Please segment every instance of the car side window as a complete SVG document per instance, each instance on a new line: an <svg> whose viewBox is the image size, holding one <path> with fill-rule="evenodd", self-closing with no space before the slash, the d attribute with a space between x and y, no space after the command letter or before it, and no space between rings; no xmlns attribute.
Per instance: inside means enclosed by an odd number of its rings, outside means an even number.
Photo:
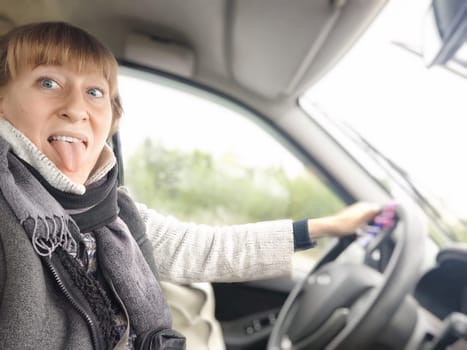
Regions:
<svg viewBox="0 0 467 350"><path fill-rule="evenodd" d="M193 93L195 89L172 83L165 78L157 78L152 75L134 72L124 68L119 78L120 91L124 112L120 126L121 145L123 158L125 183L136 200L144 203L163 214L174 216L181 220L216 225L244 223L287 218L298 219L321 216L333 213L344 207L343 201L330 190L313 172L308 169L271 134L265 124L258 123L245 111L238 107L234 108L219 97ZM319 244L318 248L300 254L307 259L314 259L325 244Z"/></svg>

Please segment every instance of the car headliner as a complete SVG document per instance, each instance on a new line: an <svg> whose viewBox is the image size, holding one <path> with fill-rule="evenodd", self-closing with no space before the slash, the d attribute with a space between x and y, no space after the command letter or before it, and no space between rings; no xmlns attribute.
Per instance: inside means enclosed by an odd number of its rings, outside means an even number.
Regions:
<svg viewBox="0 0 467 350"><path fill-rule="evenodd" d="M246 1L206 0L102 0L98 1L84 0L0 0L0 30L4 30L12 25L48 20L66 21L86 29L104 42L120 60L167 72L210 87L243 103L272 118L279 118L284 111L296 104L296 99L334 65L365 29L388 0L250 0Z"/></svg>

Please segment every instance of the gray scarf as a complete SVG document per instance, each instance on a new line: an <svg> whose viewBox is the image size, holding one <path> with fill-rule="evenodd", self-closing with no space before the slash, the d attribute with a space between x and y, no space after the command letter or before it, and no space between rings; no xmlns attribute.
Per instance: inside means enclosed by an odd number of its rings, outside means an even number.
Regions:
<svg viewBox="0 0 467 350"><path fill-rule="evenodd" d="M50 256L55 250L59 246L72 255L76 255L77 247L77 243L71 232L79 233L79 229L73 220L67 215L65 211L60 205L31 174L20 160L10 152L9 144L0 137L0 188L2 192L17 218L19 222L30 236L35 251L41 256Z"/></svg>
<svg viewBox="0 0 467 350"><path fill-rule="evenodd" d="M113 221L102 226L94 229L98 251L99 266L112 282L119 296L125 304L132 324L137 334L169 329L171 325L171 317L169 309L158 282L151 271L140 250L125 224L120 218L116 217ZM30 171L11 151L8 143L0 136L0 189L21 225L29 236L35 251L44 258L51 257L55 250L60 247L72 256L76 255L78 246L79 228L77 224L51 194Z"/></svg>

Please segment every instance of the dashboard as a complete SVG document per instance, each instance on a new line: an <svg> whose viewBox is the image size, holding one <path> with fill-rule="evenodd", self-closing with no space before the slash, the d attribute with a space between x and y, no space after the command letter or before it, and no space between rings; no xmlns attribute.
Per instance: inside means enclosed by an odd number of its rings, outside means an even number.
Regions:
<svg viewBox="0 0 467 350"><path fill-rule="evenodd" d="M419 324L423 324L427 327L419 327L418 339L422 338L426 349L467 349L467 244L457 244L450 247L441 249L437 255L435 266L425 272L418 282L413 295L417 303L424 310L419 315Z"/></svg>
<svg viewBox="0 0 467 350"><path fill-rule="evenodd" d="M433 268L425 273L417 284L414 295L419 304L436 316L440 319L445 319L450 313L457 312L467 314L467 245L456 245L451 247L442 249L438 254L436 261L437 265Z"/></svg>

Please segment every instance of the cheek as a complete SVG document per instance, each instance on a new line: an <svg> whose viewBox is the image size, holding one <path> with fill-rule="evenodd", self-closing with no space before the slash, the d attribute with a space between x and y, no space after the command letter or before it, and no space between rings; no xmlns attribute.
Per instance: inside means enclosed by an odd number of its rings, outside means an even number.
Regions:
<svg viewBox="0 0 467 350"><path fill-rule="evenodd" d="M106 139L107 139L112 129L114 124L114 120L112 114L112 112L109 112L109 114L107 118L106 117L105 130L105 135Z"/></svg>
<svg viewBox="0 0 467 350"><path fill-rule="evenodd" d="M109 138L111 137L118 131L120 118L112 118L112 120L110 132L108 136Z"/></svg>
<svg viewBox="0 0 467 350"><path fill-rule="evenodd" d="M33 110L31 108L31 104L23 103L24 104L19 104L18 109L15 114L17 114L19 119L23 122L29 124L29 123L33 124L37 121L36 120L40 118L40 115L37 108L33 109L37 112L33 114ZM13 118L15 117L14 115Z"/></svg>
<svg viewBox="0 0 467 350"><path fill-rule="evenodd" d="M99 120L95 122L94 127L95 137L99 139L99 143L100 143L104 144L107 140L108 139L113 122L111 113L107 114L106 114L100 118L99 119Z"/></svg>
<svg viewBox="0 0 467 350"><path fill-rule="evenodd" d="M13 125L20 130L24 132L29 134L30 132L37 133L42 125L43 125L44 119L42 111L42 107L36 103L27 103L16 101L16 103L12 103L5 106L4 113L5 118Z"/></svg>

